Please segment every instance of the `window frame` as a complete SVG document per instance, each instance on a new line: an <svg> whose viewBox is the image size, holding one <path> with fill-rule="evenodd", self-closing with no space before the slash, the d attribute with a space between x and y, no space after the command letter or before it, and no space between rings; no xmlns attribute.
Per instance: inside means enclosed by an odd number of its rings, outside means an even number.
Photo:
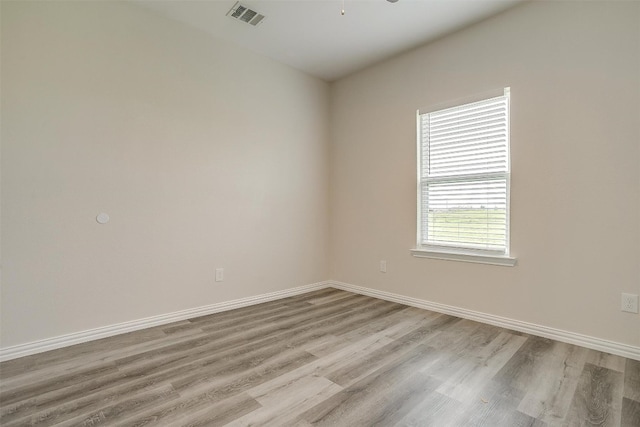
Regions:
<svg viewBox="0 0 640 427"><path fill-rule="evenodd" d="M416 246L411 250L411 254L416 257L480 263L507 266L515 266L517 259L510 255L511 214L510 209L510 183L511 173L510 150L510 119L511 111L510 88L506 87L502 90L484 94L468 99L443 104L416 112L417 169L417 210L416 233ZM480 248L474 248L469 245L456 246L454 242L450 244L422 244L422 222L423 217L422 206L422 191L425 180L422 175L422 156L423 152L422 135L422 115L428 114L450 108L487 100L502 96L507 98L507 115L506 126L507 130L506 165L506 171L463 176L460 174L460 181L467 182L478 179L482 176L491 177L499 177L506 181L505 244L505 251ZM447 182L446 178L441 182Z"/></svg>

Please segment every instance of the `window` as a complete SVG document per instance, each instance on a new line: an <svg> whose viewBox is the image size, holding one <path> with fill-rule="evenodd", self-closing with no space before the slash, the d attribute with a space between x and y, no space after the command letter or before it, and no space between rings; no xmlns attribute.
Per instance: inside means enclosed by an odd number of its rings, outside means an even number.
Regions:
<svg viewBox="0 0 640 427"><path fill-rule="evenodd" d="M414 255L506 265L515 265L515 259L509 257L509 195L510 173L509 150L509 87L501 95L466 104L424 113L418 112L418 221L417 248L412 251Z"/></svg>

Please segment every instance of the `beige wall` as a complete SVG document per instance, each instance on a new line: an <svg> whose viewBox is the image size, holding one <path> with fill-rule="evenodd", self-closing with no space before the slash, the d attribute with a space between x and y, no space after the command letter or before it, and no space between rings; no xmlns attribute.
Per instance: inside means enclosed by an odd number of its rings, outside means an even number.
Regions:
<svg viewBox="0 0 640 427"><path fill-rule="evenodd" d="M332 279L640 346L640 316L620 312L620 292L640 293L640 4L629 2L533 2L337 82L329 92L328 85L282 65L130 5L113 2L2 2L1 228L2 232L1 348L88 329ZM415 243L415 109L503 87L512 87L512 251L520 260L514 268L412 258L408 251ZM103 210L112 216L108 225L98 225L94 217ZM225 282L214 283L214 267L225 267ZM378 261L388 260L388 273L378 273Z"/></svg>
<svg viewBox="0 0 640 427"><path fill-rule="evenodd" d="M496 17L341 80L332 86L331 196L331 279L616 341L640 346L640 315L620 312L620 292L640 293L640 2L530 2ZM416 258L408 254L415 244L416 200L415 110L499 88L511 86L512 210L512 253L519 258L515 268ZM387 274L378 272L379 260L387 260Z"/></svg>
<svg viewBox="0 0 640 427"><path fill-rule="evenodd" d="M115 2L2 2L2 267L1 346L5 347L83 330L313 283L328 278L328 85L295 70L127 4ZM225 267L225 282L214 283L214 267ZM95 216L106 211L112 218L106 226L97 224Z"/></svg>

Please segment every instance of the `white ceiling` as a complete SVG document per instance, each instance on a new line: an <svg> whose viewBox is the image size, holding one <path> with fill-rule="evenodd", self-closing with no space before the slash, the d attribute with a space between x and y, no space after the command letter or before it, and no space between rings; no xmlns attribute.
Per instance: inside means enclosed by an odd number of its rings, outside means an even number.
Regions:
<svg viewBox="0 0 640 427"><path fill-rule="evenodd" d="M498 13L525 0L398 0L395 4L384 0L344 0L345 16L341 15L343 0L241 0L241 4L266 16L265 21L255 27L226 16L227 11L235 4L235 0L134 0L137 4L171 18L201 29L218 38L230 41L327 81L333 81L382 60L430 41Z"/></svg>

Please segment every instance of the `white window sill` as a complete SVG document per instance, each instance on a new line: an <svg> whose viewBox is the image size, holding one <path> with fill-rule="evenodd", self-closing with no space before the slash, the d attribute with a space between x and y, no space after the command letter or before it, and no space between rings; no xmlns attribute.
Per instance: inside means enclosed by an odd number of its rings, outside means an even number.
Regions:
<svg viewBox="0 0 640 427"><path fill-rule="evenodd" d="M428 258L444 260L468 262L503 266L514 267L517 261L517 258L506 256L496 255L480 254L472 252L439 250L431 249L417 248L410 251L414 257L423 258Z"/></svg>

